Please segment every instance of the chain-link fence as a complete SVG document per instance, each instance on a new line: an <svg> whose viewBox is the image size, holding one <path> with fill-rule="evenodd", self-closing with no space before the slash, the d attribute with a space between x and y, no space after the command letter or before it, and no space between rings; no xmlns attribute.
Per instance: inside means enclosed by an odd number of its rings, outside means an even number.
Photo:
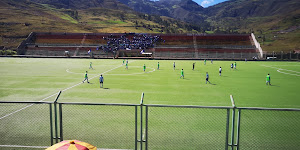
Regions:
<svg viewBox="0 0 300 150"><path fill-rule="evenodd" d="M291 150L295 150L300 148L300 110L296 111L275 109L270 110L264 109L253 110L249 109L240 109L240 130L239 135L240 133L239 144L239 149L244 150L284 150L282 149Z"/></svg>
<svg viewBox="0 0 300 150"><path fill-rule="evenodd" d="M51 145L50 126L50 104L44 103L29 103L25 102L13 103L6 103L0 102L0 145L1 145L0 149L15 149L14 145L20 145L24 147L31 147L47 146ZM3 147L3 145L7 145Z"/></svg>
<svg viewBox="0 0 300 150"><path fill-rule="evenodd" d="M102 148L117 149L134 149L135 145L136 115L136 106L114 105L85 105L63 104L62 109L63 139L65 140L76 139L84 141L88 141L90 144L95 145Z"/></svg>
<svg viewBox="0 0 300 150"><path fill-rule="evenodd" d="M161 106L157 107L153 106L148 108L148 138L147 140L149 149L215 149L225 149L226 146L228 133L227 126L229 119L228 117L229 109L209 108L187 107L177 107L175 106L171 107Z"/></svg>
<svg viewBox="0 0 300 150"><path fill-rule="evenodd" d="M39 102L0 102L0 149L23 149L44 148L63 140L81 140L101 148L108 149L207 149L242 149L259 149L266 150L299 149L300 145L300 109L278 109L256 108L216 107L192 106L141 105L125 104L107 104Z"/></svg>

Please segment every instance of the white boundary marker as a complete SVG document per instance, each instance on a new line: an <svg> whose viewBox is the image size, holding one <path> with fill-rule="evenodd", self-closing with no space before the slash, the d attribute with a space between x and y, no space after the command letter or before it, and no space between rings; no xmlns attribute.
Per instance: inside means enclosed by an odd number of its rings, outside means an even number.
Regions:
<svg viewBox="0 0 300 150"><path fill-rule="evenodd" d="M14 114L30 107L34 105L35 104L32 104L28 105L20 109L5 115L1 117L0 116L0 120L5 118ZM62 90L62 91L66 91L77 86L84 83L81 82L79 83L78 83L72 86ZM55 93L37 102L40 102L45 101L45 100L54 96L58 94L56 93ZM101 74L104 74L120 67L124 65L119 65L121 66L118 66L109 70L106 71L102 73ZM99 76L100 74L99 74L95 76L89 79L92 80L94 78ZM130 61L133 62L135 61Z"/></svg>
<svg viewBox="0 0 300 150"><path fill-rule="evenodd" d="M264 65L260 65L262 66L271 68L276 69L277 69L277 72L284 74L298 76L300 76L300 72L286 69L284 69L276 67ZM287 73L288 72L292 72L296 73L297 74ZM280 70L283 70L288 71L286 72L284 72Z"/></svg>
<svg viewBox="0 0 300 150"><path fill-rule="evenodd" d="M233 107L236 107L235 104L234 100L232 95L230 95L231 102Z"/></svg>

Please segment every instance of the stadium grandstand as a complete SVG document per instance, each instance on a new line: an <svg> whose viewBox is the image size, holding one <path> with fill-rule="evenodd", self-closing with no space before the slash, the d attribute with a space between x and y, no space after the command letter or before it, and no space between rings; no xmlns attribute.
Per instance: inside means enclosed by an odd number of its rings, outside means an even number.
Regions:
<svg viewBox="0 0 300 150"><path fill-rule="evenodd" d="M244 59L261 58L262 54L262 51L253 34L226 34L222 35L212 34L153 34L131 33L39 33L33 32L18 47L18 55L45 56L77 57L109 58L128 57L149 57L155 59Z"/></svg>

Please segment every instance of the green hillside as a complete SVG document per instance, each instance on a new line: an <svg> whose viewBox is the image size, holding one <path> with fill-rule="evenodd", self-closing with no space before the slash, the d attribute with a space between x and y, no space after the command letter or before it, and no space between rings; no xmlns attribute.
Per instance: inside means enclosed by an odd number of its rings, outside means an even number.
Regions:
<svg viewBox="0 0 300 150"><path fill-rule="evenodd" d="M187 24L183 22L166 17L162 17L153 15L148 15L132 11L130 8L126 7L127 9L123 10L115 9L109 9L105 7L101 7L75 10L75 9L58 8L47 4L41 4L23 0L17 1L3 0L5 1L1 1L0 12L0 29L1 42L0 46L4 46L8 48L15 49L20 42L31 32L73 32L78 33L78 32L95 33L99 32L112 33L136 32L139 33L183 33L197 31L192 28L196 28L198 26ZM120 5L124 7L126 6Z"/></svg>
<svg viewBox="0 0 300 150"><path fill-rule="evenodd" d="M85 2L81 0L58 1L42 0L2 0L0 3L0 46L4 46L8 49L16 49L17 45L31 32L77 32L96 33L100 32L111 33L122 33L126 32L147 33L213 33L217 34L240 33L249 33L254 32L262 46L263 50L269 52L276 51L281 51L288 52L300 49L300 14L299 7L300 3L296 0L281 1L279 0L234 0L228 1L206 8L201 7L191 0L174 0L170 1L164 0L160 1L138 0L96 0Z"/></svg>
<svg viewBox="0 0 300 150"><path fill-rule="evenodd" d="M254 32L262 46L263 50L268 52L277 51L283 51L287 52L295 50L300 49L300 12L299 10L300 2L295 0L279 1L281 0L231 0L207 8L208 20L214 28L215 32L230 32L249 33Z"/></svg>

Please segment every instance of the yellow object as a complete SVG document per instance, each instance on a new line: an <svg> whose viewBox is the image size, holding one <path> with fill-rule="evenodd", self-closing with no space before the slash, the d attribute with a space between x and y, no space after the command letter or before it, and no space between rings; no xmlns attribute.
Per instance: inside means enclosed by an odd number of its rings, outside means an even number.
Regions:
<svg viewBox="0 0 300 150"><path fill-rule="evenodd" d="M96 147L92 145L81 141L75 140L67 140L63 141L52 146L46 149L47 150L86 150L86 147L89 150L97 150L97 148Z"/></svg>

